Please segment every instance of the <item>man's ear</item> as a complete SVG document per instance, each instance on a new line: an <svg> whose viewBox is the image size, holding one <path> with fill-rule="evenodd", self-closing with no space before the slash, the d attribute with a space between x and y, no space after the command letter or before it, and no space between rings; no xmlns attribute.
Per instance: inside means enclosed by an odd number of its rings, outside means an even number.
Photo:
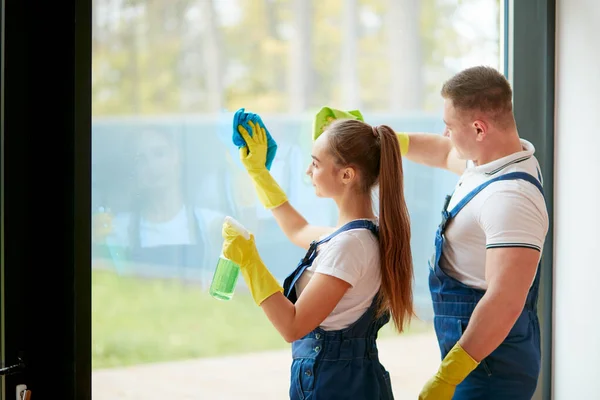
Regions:
<svg viewBox="0 0 600 400"><path fill-rule="evenodd" d="M482 141L487 135L488 130L488 126L486 122L481 120L477 120L473 122L473 127L476 131L476 140L478 141Z"/></svg>

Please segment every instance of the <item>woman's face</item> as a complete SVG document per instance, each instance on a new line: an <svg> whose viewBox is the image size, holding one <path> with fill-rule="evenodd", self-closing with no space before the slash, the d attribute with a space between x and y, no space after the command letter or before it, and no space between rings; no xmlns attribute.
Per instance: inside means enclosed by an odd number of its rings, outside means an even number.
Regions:
<svg viewBox="0 0 600 400"><path fill-rule="evenodd" d="M144 189L163 189L178 182L181 167L179 154L173 143L164 135L156 132L149 131L142 134L137 143L135 169L139 185Z"/></svg>
<svg viewBox="0 0 600 400"><path fill-rule="evenodd" d="M325 198L335 198L343 192L345 186L343 181L341 168L335 164L335 160L329 148L327 131L320 135L313 144L312 155L312 161L309 165L306 174L310 177L317 196Z"/></svg>

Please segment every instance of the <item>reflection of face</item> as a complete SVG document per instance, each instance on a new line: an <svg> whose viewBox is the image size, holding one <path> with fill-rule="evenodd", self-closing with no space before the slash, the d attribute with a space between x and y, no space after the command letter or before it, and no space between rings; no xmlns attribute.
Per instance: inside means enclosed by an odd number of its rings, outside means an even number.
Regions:
<svg viewBox="0 0 600 400"><path fill-rule="evenodd" d="M155 132L144 132L140 137L137 143L135 169L138 183L142 189L163 189L174 184L179 179L180 163L179 155L174 145L170 142L166 136Z"/></svg>
<svg viewBox="0 0 600 400"><path fill-rule="evenodd" d="M444 135L450 138L461 159L470 160L477 160L478 156L477 135L477 131L469 120L469 115L458 110L454 107L451 100L445 100L444 105L444 120L446 127Z"/></svg>
<svg viewBox="0 0 600 400"><path fill-rule="evenodd" d="M339 194L343 189L343 184L340 178L340 168L335 165L335 161L329 149L327 130L317 138L313 145L312 154L313 159L306 172L311 179L317 196L327 198L332 198Z"/></svg>

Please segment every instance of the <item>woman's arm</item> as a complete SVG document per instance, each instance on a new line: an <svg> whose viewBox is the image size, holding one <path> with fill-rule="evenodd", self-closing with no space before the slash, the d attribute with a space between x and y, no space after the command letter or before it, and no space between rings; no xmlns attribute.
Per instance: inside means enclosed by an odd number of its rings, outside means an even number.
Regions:
<svg viewBox="0 0 600 400"><path fill-rule="evenodd" d="M276 221L288 239L294 244L304 249L308 249L312 241L316 240L320 237L332 233L336 228L310 225L305 218L287 201L281 205L271 210Z"/></svg>
<svg viewBox="0 0 600 400"><path fill-rule="evenodd" d="M246 240L231 221L225 221L222 232L223 240L223 255L240 266L242 274L257 305L261 307L273 325L289 343L304 336L320 325L335 308L349 288L361 280L364 265L369 265L369 252L362 241L356 240L356 235L346 235L334 238L325 251L314 260L315 271L302 291L295 305L284 296L282 288L263 262L256 247L253 234Z"/></svg>
<svg viewBox="0 0 600 400"><path fill-rule="evenodd" d="M343 233L333 239L322 253L313 262L314 271L313 273L294 305L279 292L264 301L261 306L269 319L286 341L290 342L300 339L320 325L335 308L350 287L357 284L361 279L371 279L363 273L365 265L370 265L373 251L378 251L378 242L372 238L366 239L360 237L361 233Z"/></svg>
<svg viewBox="0 0 600 400"><path fill-rule="evenodd" d="M248 146L240 150L240 158L253 181L257 194L263 206L271 210L278 224L291 242L305 249L309 248L311 242L320 236L334 231L335 228L311 226L297 210L291 206L286 195L265 167L267 148L267 141L265 129L250 121L249 124L253 132L251 136L241 125L238 129Z"/></svg>
<svg viewBox="0 0 600 400"><path fill-rule="evenodd" d="M266 299L261 305L266 315L285 340L290 343L303 337L320 325L336 306L350 287L349 283L333 276L315 273L312 277L295 304L291 303L282 293L278 292Z"/></svg>

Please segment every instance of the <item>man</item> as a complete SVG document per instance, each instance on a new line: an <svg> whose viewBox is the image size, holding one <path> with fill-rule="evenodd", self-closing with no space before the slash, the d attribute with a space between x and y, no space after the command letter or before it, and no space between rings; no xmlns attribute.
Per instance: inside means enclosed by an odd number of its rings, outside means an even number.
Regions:
<svg viewBox="0 0 600 400"><path fill-rule="evenodd" d="M424 400L465 399L531 399L536 387L540 368L540 333L536 308L539 283L539 263L548 226L548 216L541 184L542 180L533 145L519 137L512 109L512 88L503 75L490 67L473 67L459 73L443 84L445 135L425 134L409 134L407 158L415 162L452 171L461 176L452 195L447 197L435 241L436 250L430 263L430 288L435 316L434 324L443 360L437 374L426 383L419 397Z"/></svg>

